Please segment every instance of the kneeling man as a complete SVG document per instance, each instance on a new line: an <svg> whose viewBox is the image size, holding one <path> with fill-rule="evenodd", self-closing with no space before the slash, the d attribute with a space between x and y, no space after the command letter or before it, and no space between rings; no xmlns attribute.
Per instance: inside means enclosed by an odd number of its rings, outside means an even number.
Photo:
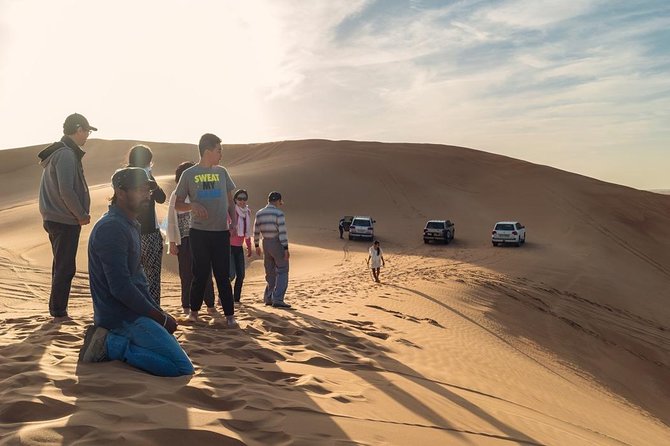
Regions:
<svg viewBox="0 0 670 446"><path fill-rule="evenodd" d="M94 324L87 329L83 346L79 356L79 362L98 362L110 360L120 360L157 376L175 376L190 375L194 373L193 365L173 335L177 325L176 320L160 308L150 296L147 280L140 262L140 224L135 220L142 209L150 204L150 192L156 185L141 168L128 167L116 171L112 178L114 192L109 210L95 225L90 236L88 249L90 284L94 310Z"/></svg>

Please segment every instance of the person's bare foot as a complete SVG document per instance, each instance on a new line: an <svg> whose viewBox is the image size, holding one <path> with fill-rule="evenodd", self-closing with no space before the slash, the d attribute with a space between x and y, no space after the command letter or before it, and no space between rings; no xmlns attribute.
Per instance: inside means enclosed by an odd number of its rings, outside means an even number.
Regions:
<svg viewBox="0 0 670 446"><path fill-rule="evenodd" d="M216 307L208 307L207 309L207 313L212 316L218 316L221 314L217 311Z"/></svg>
<svg viewBox="0 0 670 446"><path fill-rule="evenodd" d="M198 313L197 311L190 311L189 316L188 314L187 320L193 322L199 322Z"/></svg>
<svg viewBox="0 0 670 446"><path fill-rule="evenodd" d="M70 321L74 320L68 315L64 315L66 316L54 317L51 322L54 323L61 323Z"/></svg>
<svg viewBox="0 0 670 446"><path fill-rule="evenodd" d="M186 307L183 307L182 312L183 310L183 314L188 315L190 314L190 308Z"/></svg>

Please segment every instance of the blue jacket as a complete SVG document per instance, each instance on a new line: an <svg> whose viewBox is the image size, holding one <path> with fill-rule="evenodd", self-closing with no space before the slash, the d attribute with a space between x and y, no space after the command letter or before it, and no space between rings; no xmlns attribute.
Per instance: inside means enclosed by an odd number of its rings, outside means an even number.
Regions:
<svg viewBox="0 0 670 446"><path fill-rule="evenodd" d="M140 316L148 316L152 308L162 311L150 296L147 280L140 262L141 249L140 244L140 224L135 220L130 219L116 206L110 205L109 210L94 226L89 239L88 254L90 287L93 303L95 324L108 329L119 327L123 321L132 322Z"/></svg>

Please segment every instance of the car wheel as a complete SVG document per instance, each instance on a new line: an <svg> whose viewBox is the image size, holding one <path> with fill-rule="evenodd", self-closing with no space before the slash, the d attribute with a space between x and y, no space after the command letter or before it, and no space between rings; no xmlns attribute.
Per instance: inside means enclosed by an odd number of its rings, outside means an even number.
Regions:
<svg viewBox="0 0 670 446"><path fill-rule="evenodd" d="M519 237L516 243L515 244L516 247L520 247L522 243L522 241L520 237Z"/></svg>
<svg viewBox="0 0 670 446"><path fill-rule="evenodd" d="M350 234L349 233L348 238L349 240L353 240L353 236Z"/></svg>
<svg viewBox="0 0 670 446"><path fill-rule="evenodd" d="M451 239L451 235L448 231L445 235L444 244L446 244L448 245Z"/></svg>
<svg viewBox="0 0 670 446"><path fill-rule="evenodd" d="M521 242L522 242L524 245L526 241L526 237L524 233L524 237Z"/></svg>
<svg viewBox="0 0 670 446"><path fill-rule="evenodd" d="M424 239L424 243L427 244L429 244L429 240L428 239Z"/></svg>
<svg viewBox="0 0 670 446"><path fill-rule="evenodd" d="M498 243L496 242L492 242L492 245L495 247L499 246L498 245Z"/></svg>

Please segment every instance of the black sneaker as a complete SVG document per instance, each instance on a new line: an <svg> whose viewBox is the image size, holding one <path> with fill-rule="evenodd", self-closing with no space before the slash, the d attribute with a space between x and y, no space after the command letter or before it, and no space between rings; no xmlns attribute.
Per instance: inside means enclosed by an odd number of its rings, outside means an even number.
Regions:
<svg viewBox="0 0 670 446"><path fill-rule="evenodd" d="M276 302L271 305L275 308L291 308L291 305L285 302Z"/></svg>
<svg viewBox="0 0 670 446"><path fill-rule="evenodd" d="M105 328L93 325L90 325L86 330L84 342L79 354L79 362L85 363L100 362L107 360L106 339L108 332Z"/></svg>

